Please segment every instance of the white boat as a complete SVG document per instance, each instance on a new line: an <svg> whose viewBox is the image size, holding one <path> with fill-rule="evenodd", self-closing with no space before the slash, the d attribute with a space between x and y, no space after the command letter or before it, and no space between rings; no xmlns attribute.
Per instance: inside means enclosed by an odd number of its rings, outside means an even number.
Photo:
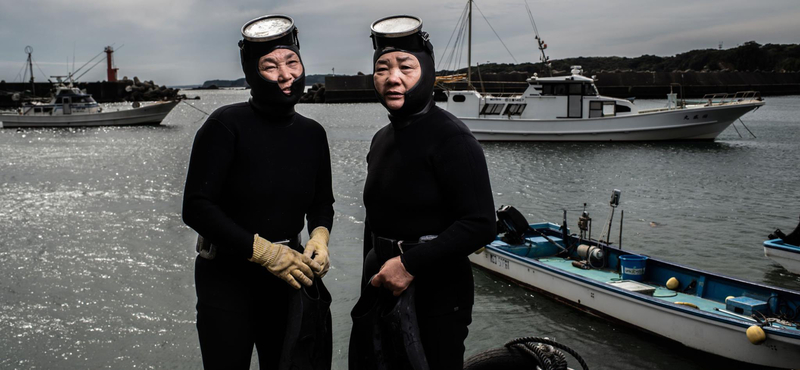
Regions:
<svg viewBox="0 0 800 370"><path fill-rule="evenodd" d="M554 297L558 300L613 321L622 322L673 340L691 348L751 364L783 368L798 368L800 364L800 331L796 312L800 307L800 292L754 283L648 257L641 265L629 267L619 261L635 255L604 243L568 235L565 239L559 225L548 223L531 224L522 244L508 244L499 237L478 254L471 254L470 259L473 264L528 288ZM758 331L759 327L766 338L757 345L750 341L750 330ZM626 272L638 277L639 282L626 278ZM670 279L675 277L677 286L668 289ZM569 253L561 253L565 247Z"/></svg>
<svg viewBox="0 0 800 370"><path fill-rule="evenodd" d="M771 259L782 266L787 270L792 273L800 275L800 246L791 245L786 243L780 239L772 239L764 242L763 245L765 256Z"/></svg>
<svg viewBox="0 0 800 370"><path fill-rule="evenodd" d="M639 110L631 101L598 95L593 79L581 75L580 66L573 66L572 76L548 77L539 77L535 75L527 80L528 85L523 94L509 97L483 95L474 90L462 91L446 91L447 100L442 107L463 121L479 141L647 141L670 140L713 140L725 129L744 114L765 105L764 101L753 91L727 95L706 96L701 104L682 104L672 92L668 96L668 107L657 109Z"/></svg>
<svg viewBox="0 0 800 370"><path fill-rule="evenodd" d="M124 110L104 112L90 94L84 93L77 88L60 84L56 89L53 99L47 104L32 104L24 106L13 113L5 114L0 114L0 128L57 127L117 126L132 125L158 125L180 101L153 102L143 105L137 102L133 103L133 108Z"/></svg>
<svg viewBox="0 0 800 370"><path fill-rule="evenodd" d="M669 93L667 108L639 110L631 101L598 95L594 78L581 76L581 66L572 66L571 76L539 77L535 74L527 80L527 88L522 94L508 97L479 93L475 90L445 91L447 98L440 106L462 120L479 141L648 141L671 140L713 140L730 125L746 113L765 105L758 93L753 91L730 94L718 94L706 95L701 103L688 105L683 101L678 101L676 94ZM461 20L467 23L469 33L466 82L468 87L472 89L471 68L472 0L468 0L468 15ZM541 62L548 66L550 62L544 51L548 46L538 34L533 17L528 7L528 12L535 30ZM452 80L451 76L442 76L437 79L442 82ZM456 28L466 29L461 22Z"/></svg>

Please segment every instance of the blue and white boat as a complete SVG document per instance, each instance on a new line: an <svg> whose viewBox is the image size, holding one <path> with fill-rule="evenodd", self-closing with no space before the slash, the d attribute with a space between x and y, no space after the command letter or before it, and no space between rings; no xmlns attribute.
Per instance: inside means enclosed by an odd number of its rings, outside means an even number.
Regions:
<svg viewBox="0 0 800 370"><path fill-rule="evenodd" d="M673 340L695 349L751 364L784 368L800 368L800 312L800 292L747 281L631 253L605 243L560 231L560 226L552 223L531 224L520 244L509 244L501 237L469 257L473 264L530 289L546 294L575 307L615 321L620 321Z"/></svg>
<svg viewBox="0 0 800 370"><path fill-rule="evenodd" d="M800 274L800 246L791 245L778 238L778 239L767 240L763 244L765 256L771 259L782 266L787 270L795 274Z"/></svg>

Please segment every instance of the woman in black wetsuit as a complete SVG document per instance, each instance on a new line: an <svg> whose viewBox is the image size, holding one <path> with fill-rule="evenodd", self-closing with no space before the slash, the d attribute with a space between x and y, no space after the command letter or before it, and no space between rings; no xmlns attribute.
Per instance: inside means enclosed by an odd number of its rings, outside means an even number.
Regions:
<svg viewBox="0 0 800 370"><path fill-rule="evenodd" d="M365 259L363 283L387 288L399 296L413 280L415 285L418 322L421 339L430 369L462 369L464 345L471 319L474 291L472 273L468 255L492 241L496 234L494 207L487 166L482 148L466 126L457 118L436 106L433 101L433 90L435 79L433 48L419 18L402 16L376 21L372 28L373 45L374 87L381 102L388 110L390 123L375 133L367 158L368 172L363 196L366 209L364 253Z"/></svg>
<svg viewBox="0 0 800 370"><path fill-rule="evenodd" d="M327 245L333 217L330 155L325 131L320 124L295 112L294 107L303 93L305 76L295 27L291 18L284 16L267 16L251 21L243 27L240 48L242 66L251 90L251 100L218 108L197 132L193 146L184 193L183 216L185 223L203 236L198 242L200 255L195 263L195 279L197 294L197 326L205 369L249 369L253 345L257 347L260 369L277 369L284 345L289 297L294 290L311 284L314 277L324 275L329 265ZM298 235L304 227L304 217L311 237L303 250Z"/></svg>

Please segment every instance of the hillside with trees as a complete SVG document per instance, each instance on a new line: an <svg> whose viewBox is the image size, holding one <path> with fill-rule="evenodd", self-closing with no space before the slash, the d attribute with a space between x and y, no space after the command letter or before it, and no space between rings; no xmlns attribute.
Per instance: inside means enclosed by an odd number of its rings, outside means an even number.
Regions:
<svg viewBox="0 0 800 370"><path fill-rule="evenodd" d="M749 41L735 48L721 50L717 49L694 50L672 56L664 57L652 55L643 55L635 58L621 57L580 57L551 60L552 68L555 74L568 73L572 65L581 65L585 75L600 73L629 72L679 72L684 71L707 72L762 72L791 73L800 72L800 45L792 44L771 44L761 45L754 41ZM491 63L479 65L481 73L499 73L520 72L546 74L545 67L540 63L504 64ZM466 68L457 71L465 74Z"/></svg>

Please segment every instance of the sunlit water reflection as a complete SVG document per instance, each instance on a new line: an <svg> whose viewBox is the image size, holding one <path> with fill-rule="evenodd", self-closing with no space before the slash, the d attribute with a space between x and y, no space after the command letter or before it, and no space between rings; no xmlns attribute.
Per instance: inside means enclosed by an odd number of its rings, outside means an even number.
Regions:
<svg viewBox="0 0 800 370"><path fill-rule="evenodd" d="M180 213L183 183L193 137L205 117L186 103L208 112L222 105L246 99L247 91L192 91L203 98L179 104L160 127L0 130L0 266L0 368L200 368L201 364L195 326L193 271L195 233L182 224ZM792 230L800 213L797 164L800 157L798 121L800 103L797 97L774 97L761 109L742 118L758 138L750 138L740 124L741 139L731 127L712 143L484 143L496 203L516 205L531 221L558 221L566 208L573 226L585 202L598 225L608 217L610 191L615 188L623 190L620 209L625 211L623 247L676 262L750 280L800 290L800 276L790 274L763 256L761 243L775 227ZM476 270L476 303L467 350L469 356L520 336L549 336L579 351L593 368L675 368L696 369L739 366L650 335L601 320ZM325 280L334 297L334 369L345 369L350 310L358 297L364 212L361 197L366 171L364 159L373 133L387 122L384 109L379 104L299 105L298 111L319 121L327 128L332 154L336 216L331 243L333 268ZM639 101L641 107L661 106L663 101ZM618 238L616 227L611 240Z"/></svg>

